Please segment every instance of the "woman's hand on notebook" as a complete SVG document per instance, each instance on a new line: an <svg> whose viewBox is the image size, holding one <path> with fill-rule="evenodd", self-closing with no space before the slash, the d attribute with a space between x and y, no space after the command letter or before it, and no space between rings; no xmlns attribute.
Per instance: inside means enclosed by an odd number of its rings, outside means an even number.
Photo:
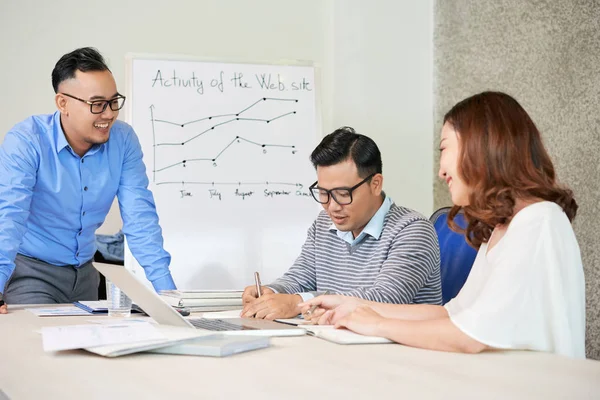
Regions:
<svg viewBox="0 0 600 400"><path fill-rule="evenodd" d="M354 311L349 314L335 323L335 328L346 328L356 333L368 336L382 336L380 328L382 321L383 323L386 319L379 314L370 307L368 306L362 305L357 307Z"/></svg>

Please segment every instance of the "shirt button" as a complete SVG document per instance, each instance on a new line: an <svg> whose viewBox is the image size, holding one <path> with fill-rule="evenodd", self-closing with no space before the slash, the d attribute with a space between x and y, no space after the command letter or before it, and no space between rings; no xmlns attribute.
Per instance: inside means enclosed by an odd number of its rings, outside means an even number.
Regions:
<svg viewBox="0 0 600 400"><path fill-rule="evenodd" d="M84 191L87 191L88 189L88 188L86 185L84 188Z"/></svg>
<svg viewBox="0 0 600 400"><path fill-rule="evenodd" d="M77 252L76 255L77 258L79 256L79 252Z"/></svg>
<svg viewBox="0 0 600 400"><path fill-rule="evenodd" d="M84 217L86 213L84 210L82 214Z"/></svg>
<svg viewBox="0 0 600 400"><path fill-rule="evenodd" d="M80 236L81 236L82 232L81 231L77 234Z"/></svg>
<svg viewBox="0 0 600 400"><path fill-rule="evenodd" d="M84 158L82 158L81 161L81 163L84 163Z"/></svg>

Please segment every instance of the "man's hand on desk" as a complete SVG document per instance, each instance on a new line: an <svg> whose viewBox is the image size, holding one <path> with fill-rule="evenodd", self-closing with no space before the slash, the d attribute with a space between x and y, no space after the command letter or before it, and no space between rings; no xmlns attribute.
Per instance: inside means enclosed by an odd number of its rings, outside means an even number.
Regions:
<svg viewBox="0 0 600 400"><path fill-rule="evenodd" d="M273 320L277 318L293 318L299 314L299 309L298 305L302 300L301 296L296 294L279 294L271 292L272 293L264 294L258 298L256 298L249 302L245 303L241 315L243 317Z"/></svg>
<svg viewBox="0 0 600 400"><path fill-rule="evenodd" d="M246 287L242 295L243 304L245 305L255 300L259 297L255 285L250 286ZM267 287L263 286L261 286L261 294L263 295L276 293L273 290Z"/></svg>
<svg viewBox="0 0 600 400"><path fill-rule="evenodd" d="M0 314L6 314L8 313L7 306L4 301L2 293L0 293Z"/></svg>

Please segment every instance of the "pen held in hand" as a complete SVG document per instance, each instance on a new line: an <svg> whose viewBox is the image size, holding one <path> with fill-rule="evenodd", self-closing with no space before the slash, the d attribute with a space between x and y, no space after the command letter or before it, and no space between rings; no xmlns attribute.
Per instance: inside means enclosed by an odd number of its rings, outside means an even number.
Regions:
<svg viewBox="0 0 600 400"><path fill-rule="evenodd" d="M262 293L261 292L261 284L260 277L258 272L255 272L254 274L256 289L257 293L257 297L261 297Z"/></svg>
<svg viewBox="0 0 600 400"><path fill-rule="evenodd" d="M314 304L316 305L311 306L309 310L308 310L302 315L306 318L305 319L308 317L311 317L316 309L317 309L318 305ZM327 295L330 294L329 290L328 290L324 292L323 295Z"/></svg>

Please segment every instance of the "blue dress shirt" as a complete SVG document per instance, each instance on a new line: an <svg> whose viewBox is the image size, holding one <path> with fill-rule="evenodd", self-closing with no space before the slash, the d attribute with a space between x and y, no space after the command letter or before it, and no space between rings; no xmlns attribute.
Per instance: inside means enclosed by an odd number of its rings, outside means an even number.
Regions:
<svg viewBox="0 0 600 400"><path fill-rule="evenodd" d="M4 292L5 286L15 267L14 261L17 253L36 258L57 266L72 265L77 267L92 259L95 252L95 231L103 223L116 194L118 199L128 245L156 290L176 289L169 270L170 254L164 250L162 234L152 194L147 188L148 182L139 141L131 126L121 121L116 121L112 126L108 142L94 146L82 157L76 154L68 144L61 126L60 112L49 115L33 116L18 124L8 132L0 149L0 292Z"/></svg>

